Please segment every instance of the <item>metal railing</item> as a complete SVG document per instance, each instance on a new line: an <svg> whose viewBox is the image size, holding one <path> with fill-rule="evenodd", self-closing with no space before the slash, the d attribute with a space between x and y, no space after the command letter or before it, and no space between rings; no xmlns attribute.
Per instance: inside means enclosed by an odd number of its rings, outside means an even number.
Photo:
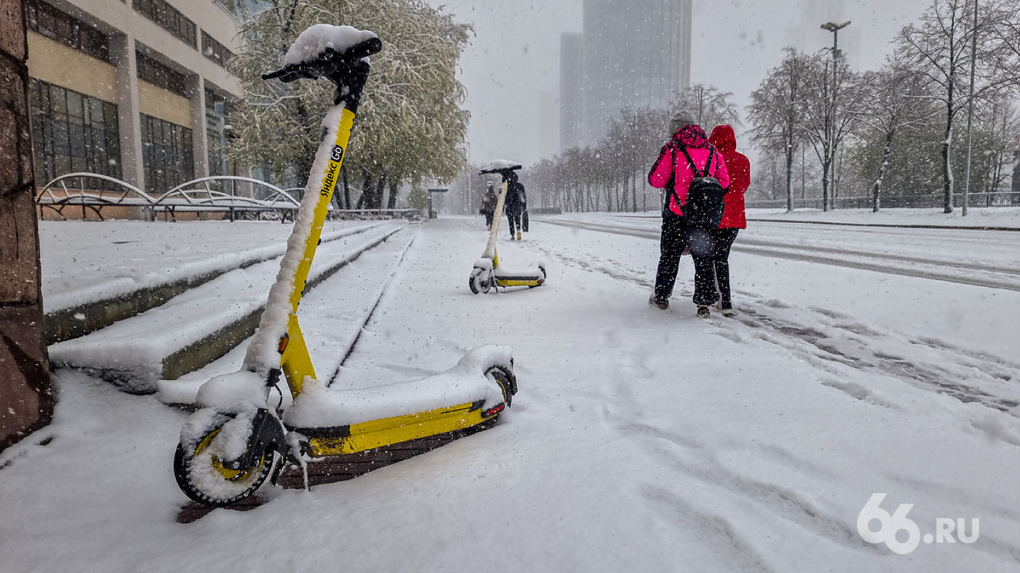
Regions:
<svg viewBox="0 0 1020 573"><path fill-rule="evenodd" d="M158 213L162 213L165 220L176 220L176 214L184 212L225 212L232 222L238 218L261 218L264 214L284 220L292 218L299 206L299 201L286 191L264 181L242 176L215 176L199 178L177 186L159 196L151 195L124 181L104 175L84 172L76 172L59 176L45 185L36 196L35 201L40 210L49 209L66 219L65 210L80 208L83 220L91 212L102 221L102 209L114 207L141 209L144 219L155 220ZM237 183L251 187L250 195L238 195L236 191ZM214 188L230 186L230 193ZM98 181L99 185L89 185L88 181Z"/></svg>
<svg viewBox="0 0 1020 573"><path fill-rule="evenodd" d="M883 196L880 200L880 209L908 208L942 208L945 200L940 196ZM999 192L995 193L969 193L968 206L973 208L990 207L1020 207L1020 193L1010 192ZM838 197L831 202L834 209L872 209L872 197ZM787 205L786 198L772 200L750 199L746 200L746 208L786 209ZM823 203L821 198L793 198L793 209L823 209ZM962 207L963 199L962 192L953 196L953 205L958 208Z"/></svg>

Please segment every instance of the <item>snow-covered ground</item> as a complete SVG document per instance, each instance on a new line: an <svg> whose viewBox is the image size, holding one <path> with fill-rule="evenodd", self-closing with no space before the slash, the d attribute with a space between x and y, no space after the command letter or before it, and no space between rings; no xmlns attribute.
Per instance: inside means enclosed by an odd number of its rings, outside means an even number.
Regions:
<svg viewBox="0 0 1020 573"><path fill-rule="evenodd" d="M524 242L500 242L500 259L513 267L544 259L550 276L541 288L471 296L466 279L487 238L481 218L442 218L414 227L374 257L369 253L310 293L301 309L310 343L342 330L340 346L352 344L351 326L364 318L338 309L352 292L367 288L382 297L333 383L335 388L366 387L430 375L451 368L468 349L489 343L513 347L521 390L497 427L350 481L314 487L310 493L267 487L271 501L251 512L215 511L191 525L177 524L175 515L188 501L174 483L170 462L186 412L165 406L154 396L130 396L76 371L57 370L58 405L54 424L0 455L0 562L4 571L212 571L232 567L246 570L443 571L474 567L503 571L1020 571L1020 389L1020 232L871 228L752 222L731 255L737 317L702 320L694 316L691 259L683 261L671 312L647 306L658 253L655 217L598 214L535 218ZM880 509L892 514L904 503L923 540L943 517L964 521L966 542L925 543L902 555L861 538L857 519L875 493L885 493ZM158 258L202 243L213 258L240 248L228 245L236 225L207 223L190 227L188 240L163 240L175 225L153 224L135 247ZM91 249L66 236L61 256L49 249L73 226L42 225L44 277L72 275ZM1020 228L1020 211L971 211L980 226ZM943 225L957 217L883 212L881 223ZM207 368L209 374L238 367L242 354L235 351ZM313 346L313 358L336 366L343 357ZM278 224L244 248L270 247ZM865 213L801 214L815 218L866 217ZM752 213L751 217L792 218L781 214ZM888 530L908 522L891 517Z"/></svg>

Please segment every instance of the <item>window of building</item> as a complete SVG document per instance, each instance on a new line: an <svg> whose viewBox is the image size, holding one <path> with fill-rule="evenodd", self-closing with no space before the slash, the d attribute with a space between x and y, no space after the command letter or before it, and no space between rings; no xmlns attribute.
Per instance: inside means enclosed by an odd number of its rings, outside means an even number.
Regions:
<svg viewBox="0 0 1020 573"><path fill-rule="evenodd" d="M194 178L194 164L192 130L145 114L140 114L142 126L143 164L146 183L146 191L152 193L161 193Z"/></svg>
<svg viewBox="0 0 1020 573"><path fill-rule="evenodd" d="M178 72L139 52L136 52L137 70L138 78L167 90L183 97L188 97L187 78L184 74Z"/></svg>
<svg viewBox="0 0 1020 573"><path fill-rule="evenodd" d="M192 47L197 47L196 40L197 29L195 23L189 19L176 9L163 0L134 0L133 5L136 10Z"/></svg>
<svg viewBox="0 0 1020 573"><path fill-rule="evenodd" d="M207 90L205 95L207 128L208 167L210 176L227 175L226 164L226 150L224 134L226 107L226 103L222 98Z"/></svg>
<svg viewBox="0 0 1020 573"><path fill-rule="evenodd" d="M215 62L222 67L225 67L227 63L234 55L231 51L214 39L203 30L201 35L202 41L202 52L205 57Z"/></svg>
<svg viewBox="0 0 1020 573"><path fill-rule="evenodd" d="M30 85L30 96L35 160L36 182L41 186L61 175L74 172L89 172L120 178L121 174L118 120L116 105L70 90L32 78ZM100 188L108 187L96 181L95 185Z"/></svg>
<svg viewBox="0 0 1020 573"><path fill-rule="evenodd" d="M68 15L45 3L35 0L27 0L26 5L26 24L28 28L40 34L88 55L106 62L110 62L108 39L104 33Z"/></svg>

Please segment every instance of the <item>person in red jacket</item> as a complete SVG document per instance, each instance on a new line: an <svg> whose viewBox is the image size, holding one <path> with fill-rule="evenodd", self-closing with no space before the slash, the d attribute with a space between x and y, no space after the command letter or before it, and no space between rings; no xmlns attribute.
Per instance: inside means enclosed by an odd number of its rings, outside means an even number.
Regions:
<svg viewBox="0 0 1020 573"><path fill-rule="evenodd" d="M717 148L724 158L730 178L730 188L724 196L724 210L719 229L714 232L715 245L714 268L720 299L720 308L724 316L733 316L735 312L732 307L729 266L728 259L731 247L740 229L746 228L744 195L750 184L750 163L747 157L736 150L737 145L734 130L730 125L723 124L714 127L708 141Z"/></svg>
<svg viewBox="0 0 1020 573"><path fill-rule="evenodd" d="M660 258L657 270L654 292L649 299L649 304L664 310L668 308L678 269L680 257L688 245L688 225L683 213L689 186L695 174L684 152L685 150L700 173L707 168L709 175L717 179L724 189L731 184L724 158L709 142L702 128L696 124L690 112L680 111L670 120L670 132L674 135L662 148L659 155L648 176L649 184L656 188L665 189L667 196L663 217L660 244ZM695 290L693 301L698 307L698 316L709 317L708 305L714 304L718 298L715 288L715 277L712 257L695 257Z"/></svg>

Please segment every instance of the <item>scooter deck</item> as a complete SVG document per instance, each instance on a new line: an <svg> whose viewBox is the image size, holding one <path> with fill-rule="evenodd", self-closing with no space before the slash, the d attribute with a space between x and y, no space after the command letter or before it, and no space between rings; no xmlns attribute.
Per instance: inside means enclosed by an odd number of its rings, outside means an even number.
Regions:
<svg viewBox="0 0 1020 573"><path fill-rule="evenodd" d="M481 423L461 429L353 453L327 456L307 461L306 468L309 487L349 480L380 468L424 454L462 438L490 428L495 424L499 416L497 415ZM304 474L299 466L287 461L277 475L275 484L286 489L304 489Z"/></svg>
<svg viewBox="0 0 1020 573"><path fill-rule="evenodd" d="M324 428L294 428L295 432L309 437L307 444L307 454L313 457L320 457L350 454L464 429L481 424L493 418L505 408L503 401L490 408L484 410L485 400L477 401L435 410L387 418L356 424Z"/></svg>
<svg viewBox="0 0 1020 573"><path fill-rule="evenodd" d="M532 287L541 286L544 282L546 277L541 268L535 267L524 269L507 269L497 266L494 270L494 276L497 286L503 287L512 286L527 286Z"/></svg>
<svg viewBox="0 0 1020 573"><path fill-rule="evenodd" d="M496 277L496 285L501 287L518 286L527 286L532 287L541 286L544 282L545 278L539 278L537 279L533 276L508 276L504 277Z"/></svg>

